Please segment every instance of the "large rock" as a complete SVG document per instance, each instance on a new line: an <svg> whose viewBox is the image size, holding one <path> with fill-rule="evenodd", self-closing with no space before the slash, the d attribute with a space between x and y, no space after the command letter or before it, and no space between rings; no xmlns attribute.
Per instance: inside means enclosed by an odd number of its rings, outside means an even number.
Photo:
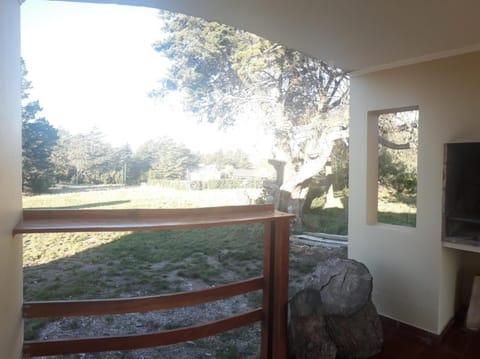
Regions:
<svg viewBox="0 0 480 359"><path fill-rule="evenodd" d="M297 358L311 358L334 359L337 355L337 347L330 337L326 330L326 324L324 316L316 311L316 307L312 306L311 303L319 303L320 299L317 291L304 290L299 292L292 299L289 303L300 310L291 312L290 322L295 324L290 326L288 331L289 339L289 356Z"/></svg>
<svg viewBox="0 0 480 359"><path fill-rule="evenodd" d="M381 322L374 305L370 300L366 305L356 313L349 317L335 316L325 316L326 326L326 330L337 348L338 357L343 358L367 358L381 351L383 343L383 335Z"/></svg>
<svg viewBox="0 0 480 359"><path fill-rule="evenodd" d="M304 287L319 291L322 299L322 310L325 315L333 315L350 316L358 311L370 300L372 288L372 277L365 265L357 261L349 259L333 258L319 264L311 275L306 279Z"/></svg>
<svg viewBox="0 0 480 359"><path fill-rule="evenodd" d="M383 344L383 335L380 319L371 300L372 278L367 268L361 263L353 260L334 258L318 264L315 270L305 281L304 289L298 292L290 301L289 345L291 357L306 359L312 358L365 358L380 352Z"/></svg>

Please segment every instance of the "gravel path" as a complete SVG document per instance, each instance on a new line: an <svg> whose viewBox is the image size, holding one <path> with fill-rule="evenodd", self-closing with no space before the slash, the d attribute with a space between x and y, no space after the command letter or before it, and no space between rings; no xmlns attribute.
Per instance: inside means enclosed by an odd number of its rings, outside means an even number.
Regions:
<svg viewBox="0 0 480 359"><path fill-rule="evenodd" d="M96 317L66 318L47 324L40 333L39 339L45 340L63 338L99 336L111 336L155 332L212 321L258 307L261 302L261 293L255 292L247 295L238 296L224 300L197 306L164 311L141 314L115 315ZM46 357L44 358L93 359L103 358L108 359L118 358L127 359L154 359L158 358L185 359L218 358L222 359L245 358L257 358L260 344L260 323L199 340L165 347L144 349L132 351L100 353L96 354L81 354L66 356ZM290 274L289 291L291 295L299 289L303 278L318 262L333 257L347 257L346 248L331 248L309 245L292 240L290 252ZM203 281L197 280L184 279L181 290L192 290L208 287ZM239 279L232 278L231 272L225 268L224 272L228 279L234 281Z"/></svg>

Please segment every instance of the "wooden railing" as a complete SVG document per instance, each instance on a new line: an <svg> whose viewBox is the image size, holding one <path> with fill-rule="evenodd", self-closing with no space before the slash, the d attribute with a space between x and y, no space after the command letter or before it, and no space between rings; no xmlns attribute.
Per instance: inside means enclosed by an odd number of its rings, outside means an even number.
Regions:
<svg viewBox="0 0 480 359"><path fill-rule="evenodd" d="M262 322L260 357L282 359L287 357L287 339L286 330L287 320L289 227L291 215L276 211L269 204L259 206L242 206L187 209L72 210L23 210L23 220L14 228L13 235L28 233L125 231L146 231L170 229L181 229L241 224L264 223L264 243L263 276L229 284L201 290L164 295L123 299L34 302L25 302L23 306L23 318L28 319L35 318L102 315L154 311L195 305L223 299L261 289L263 294L262 307L243 313L205 324L148 334L37 341L24 341L23 352L26 357L98 352L118 350L128 350L174 344L213 335L250 324L258 321Z"/></svg>

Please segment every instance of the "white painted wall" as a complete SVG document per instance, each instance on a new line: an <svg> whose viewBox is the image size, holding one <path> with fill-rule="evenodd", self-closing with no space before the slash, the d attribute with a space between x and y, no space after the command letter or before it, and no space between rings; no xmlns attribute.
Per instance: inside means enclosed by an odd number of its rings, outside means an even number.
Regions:
<svg viewBox="0 0 480 359"><path fill-rule="evenodd" d="M22 293L22 253L21 239L11 237L12 229L19 219L21 211L21 126L20 103L20 55L19 0L0 0L0 7L0 312L0 358L11 359L20 358L23 335L23 325L21 317Z"/></svg>
<svg viewBox="0 0 480 359"><path fill-rule="evenodd" d="M480 141L480 52L382 71L352 78L351 89L350 160L349 256L364 262L372 272L374 280L374 300L381 314L435 333L440 333L453 315L455 307L456 280L462 261L461 252L441 247L441 220L443 143L458 141ZM410 228L385 225L375 223L377 176L375 118L370 111L419 106L419 132L417 228Z"/></svg>

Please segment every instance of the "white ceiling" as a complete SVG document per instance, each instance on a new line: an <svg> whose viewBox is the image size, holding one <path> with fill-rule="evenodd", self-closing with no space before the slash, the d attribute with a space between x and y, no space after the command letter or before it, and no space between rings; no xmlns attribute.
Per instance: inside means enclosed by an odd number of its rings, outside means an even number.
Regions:
<svg viewBox="0 0 480 359"><path fill-rule="evenodd" d="M349 71L366 72L468 52L480 50L480 0L72 0L81 1L132 4L161 8L184 13L222 22L250 31L274 41L305 52Z"/></svg>

